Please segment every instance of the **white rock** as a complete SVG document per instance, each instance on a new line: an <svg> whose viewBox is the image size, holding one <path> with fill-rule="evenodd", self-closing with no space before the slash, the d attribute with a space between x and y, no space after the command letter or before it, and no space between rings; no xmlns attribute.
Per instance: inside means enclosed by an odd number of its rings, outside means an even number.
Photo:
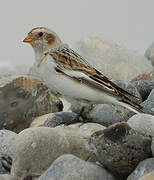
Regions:
<svg viewBox="0 0 154 180"><path fill-rule="evenodd" d="M130 127L134 129L140 133L148 136L153 136L154 138L154 116L147 114L138 114L133 116L127 121L129 122L127 122L130 126Z"/></svg>

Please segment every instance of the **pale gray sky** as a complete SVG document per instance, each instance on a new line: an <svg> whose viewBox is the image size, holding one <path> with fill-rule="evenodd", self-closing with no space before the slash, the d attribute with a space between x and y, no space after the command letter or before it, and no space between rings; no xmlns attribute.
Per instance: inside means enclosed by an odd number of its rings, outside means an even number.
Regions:
<svg viewBox="0 0 154 180"><path fill-rule="evenodd" d="M130 49L138 50L142 54L154 39L154 25L153 21L154 13L154 0L41 0L1 0L0 9L0 23L1 21L0 35L1 39L0 44L1 51L0 56L0 62L5 60L17 63L33 63L34 55L32 49L29 45L22 43L22 41L28 32L30 30L34 27L41 26L46 26L57 32L64 41L71 44L83 38L91 36L101 36L116 42L123 44Z"/></svg>

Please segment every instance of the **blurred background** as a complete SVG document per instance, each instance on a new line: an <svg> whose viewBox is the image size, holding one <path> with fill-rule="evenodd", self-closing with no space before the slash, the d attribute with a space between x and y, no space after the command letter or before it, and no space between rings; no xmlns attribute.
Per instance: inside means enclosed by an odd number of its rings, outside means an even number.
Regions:
<svg viewBox="0 0 154 180"><path fill-rule="evenodd" d="M153 9L154 5L154 0L92 0L47 0L42 1L30 0L23 1L19 0L9 1L11 0L1 0L0 11L0 20L1 24L0 33L0 62L4 61L9 63L31 65L34 61L34 56L32 48L28 45L22 42L28 32L33 28L39 26L43 26L48 27L57 32L63 41L72 44L81 39L92 36L100 36L124 45L129 48L137 51L143 55L145 51L154 39L154 26L153 21L154 13Z"/></svg>

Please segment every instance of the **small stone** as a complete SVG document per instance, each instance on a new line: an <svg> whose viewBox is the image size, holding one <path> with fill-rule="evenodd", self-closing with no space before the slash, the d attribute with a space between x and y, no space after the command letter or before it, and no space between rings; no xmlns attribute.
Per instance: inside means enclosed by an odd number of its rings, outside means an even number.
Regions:
<svg viewBox="0 0 154 180"><path fill-rule="evenodd" d="M14 145L13 164L12 163L11 174L12 176L16 176L20 178L24 178L30 175L41 175L52 163L55 159L64 154L72 154L84 160L93 161L95 160L90 156L90 155L86 148L86 144L87 138L81 134L77 132L68 130L63 128L59 128L39 127L36 127L32 128L28 128L19 133L16 138Z"/></svg>
<svg viewBox="0 0 154 180"><path fill-rule="evenodd" d="M142 103L140 104L143 106L143 110L142 110L144 113L154 115L154 88L150 93L150 94L147 99L148 100L146 100Z"/></svg>
<svg viewBox="0 0 154 180"><path fill-rule="evenodd" d="M61 156L55 160L49 168L38 180L49 180L53 179L62 180L116 180L112 174L105 169L93 163L87 162L82 160L75 156L68 154L69 155L65 155Z"/></svg>
<svg viewBox="0 0 154 180"><path fill-rule="evenodd" d="M76 114L72 112L58 112L56 113L51 113L48 117L46 121L45 121L43 126L48 127L55 127L61 124L70 125L68 124L79 122L79 116Z"/></svg>
<svg viewBox="0 0 154 180"><path fill-rule="evenodd" d="M54 112L62 110L61 106L62 102L56 97L50 93L50 92L46 85L44 84L38 79L28 76L18 76L14 77L4 78L0 80L0 100L1 98L0 105L0 129L6 129L18 132L28 127L34 118L41 115L46 114L50 112Z"/></svg>
<svg viewBox="0 0 154 180"><path fill-rule="evenodd" d="M143 160L145 161L140 162L134 171L128 176L127 180L139 180L139 178L153 171L154 171L154 158L151 158L147 159Z"/></svg>
<svg viewBox="0 0 154 180"><path fill-rule="evenodd" d="M91 112L90 111L89 116L91 120L91 122L98 123L102 125L107 127L115 123L124 121L127 122L127 121L130 117L134 115L134 112L131 112L127 109L119 106L115 106L107 104L103 104L95 106Z"/></svg>
<svg viewBox="0 0 154 180"><path fill-rule="evenodd" d="M154 81L144 80L140 80L133 83L133 84L137 89L141 96L144 102L146 99L147 99L150 93L154 87Z"/></svg>
<svg viewBox="0 0 154 180"><path fill-rule="evenodd" d="M127 123L123 122L121 123L117 123L113 125L102 131L98 131L93 134L89 140L87 147L92 154L93 154L97 161L103 165L115 174L122 176L120 177L125 177L129 175L136 167L139 162L147 158L152 156L151 151L151 138L149 137L144 136L138 133L130 127Z"/></svg>
<svg viewBox="0 0 154 180"><path fill-rule="evenodd" d="M128 123L130 127L141 134L148 136L152 136L153 138L154 134L154 116L147 114L137 114L135 115L129 119L127 123Z"/></svg>

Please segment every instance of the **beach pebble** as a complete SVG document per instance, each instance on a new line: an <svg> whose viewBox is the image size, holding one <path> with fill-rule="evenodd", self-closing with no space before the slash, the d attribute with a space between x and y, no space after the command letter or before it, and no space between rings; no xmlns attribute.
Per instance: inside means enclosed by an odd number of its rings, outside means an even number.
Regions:
<svg viewBox="0 0 154 180"><path fill-rule="evenodd" d="M0 105L0 129L6 129L11 130L17 132L19 132L25 128L27 128L35 117L51 112L56 112L62 110L62 103L56 96L52 95L47 87L43 82L38 79L28 76L12 76L14 77L4 78L0 80L0 100L1 98Z"/></svg>
<svg viewBox="0 0 154 180"><path fill-rule="evenodd" d="M141 96L144 102L148 97L149 95L152 90L153 88L154 90L154 81L144 80L140 80L133 83L133 84L137 89Z"/></svg>
<svg viewBox="0 0 154 180"><path fill-rule="evenodd" d="M71 130L71 131L63 128L59 128L39 127L36 127L32 128L28 128L24 130L18 134L15 140L14 147L13 162L11 171L11 175L16 177L23 178L28 176L29 175L41 175L52 163L55 159L64 154L73 154L78 157L84 160L93 161L95 160L90 156L90 155L86 148L86 144L87 138L83 136L83 135Z"/></svg>
<svg viewBox="0 0 154 180"><path fill-rule="evenodd" d="M136 113L132 112L129 110L123 107L119 106L115 105L117 106L106 104L101 104L96 106L90 111L89 116L91 120L91 122L99 123L100 124L107 127L115 123L124 121L126 122L129 118L135 114Z"/></svg>
<svg viewBox="0 0 154 180"><path fill-rule="evenodd" d="M44 122L43 126L48 127L55 127L61 124L63 124L67 125L73 123L79 122L79 117L76 113L70 112L59 112L55 113L52 113L48 116L46 121Z"/></svg>
<svg viewBox="0 0 154 180"><path fill-rule="evenodd" d="M115 174L125 177L127 176L135 169L139 162L147 158L152 156L151 149L151 138L149 137L144 136L138 133L130 127L127 123L123 122L121 122L110 126L104 130L98 131L94 133L91 137L88 142L87 147L92 154L93 154L97 161L103 165L108 169Z"/></svg>
<svg viewBox="0 0 154 180"><path fill-rule="evenodd" d="M107 127L105 127L97 123L93 123L89 122L91 123L77 123L71 124L67 126L58 126L55 128L65 128L63 129L79 133L80 134L87 138L89 137L95 132L99 130L103 130Z"/></svg>
<svg viewBox="0 0 154 180"><path fill-rule="evenodd" d="M52 180L50 179L57 180L55 179L60 180L116 180L112 174L105 169L93 163L84 161L75 156L69 154L67 155L63 155L56 159L49 168L38 180Z"/></svg>
<svg viewBox="0 0 154 180"><path fill-rule="evenodd" d="M141 177L153 171L154 171L154 158L150 158L146 159L138 164L138 165L134 171L128 176L127 180L140 180L140 178L142 179Z"/></svg>
<svg viewBox="0 0 154 180"><path fill-rule="evenodd" d="M143 111L144 113L154 115L154 88L150 93L150 94L147 99L148 100L146 100L142 103L141 104L143 107Z"/></svg>
<svg viewBox="0 0 154 180"><path fill-rule="evenodd" d="M131 128L140 133L147 136L154 136L154 116L149 114L139 114L135 115L128 120L127 122Z"/></svg>

